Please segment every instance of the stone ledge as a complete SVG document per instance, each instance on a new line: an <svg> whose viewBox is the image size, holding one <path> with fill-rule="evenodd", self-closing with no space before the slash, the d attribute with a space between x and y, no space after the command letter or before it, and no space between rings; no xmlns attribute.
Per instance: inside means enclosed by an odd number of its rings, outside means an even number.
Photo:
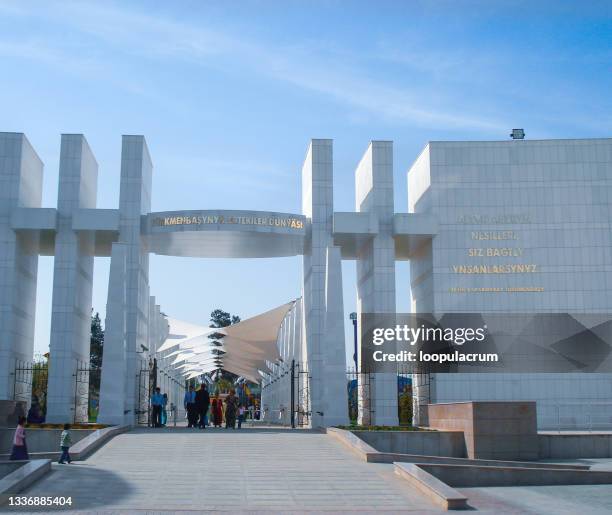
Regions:
<svg viewBox="0 0 612 515"><path fill-rule="evenodd" d="M461 431L424 431L420 430L410 431L366 431L349 429L356 436L382 453L437 456L444 456L462 458L467 457L464 435Z"/></svg>
<svg viewBox="0 0 612 515"><path fill-rule="evenodd" d="M31 461L34 460L49 459L53 461L57 460L61 456L61 451L50 451L46 452L28 452L28 455ZM11 455L9 452L4 454L0 454L0 462L9 460Z"/></svg>
<svg viewBox="0 0 612 515"><path fill-rule="evenodd" d="M349 431L337 428L330 427L326 428L326 433L338 440L350 449L361 458L365 461L370 461L369 456L379 454L378 451Z"/></svg>
<svg viewBox="0 0 612 515"><path fill-rule="evenodd" d="M587 471L591 469L591 465L562 464L556 464L533 462L476 459L433 456L381 453L376 456L368 456L368 462L391 463L400 462L433 465L439 464L444 465L496 467L523 469L522 468L550 470L558 469L563 470Z"/></svg>
<svg viewBox="0 0 612 515"><path fill-rule="evenodd" d="M587 485L612 484L612 471L597 471L552 467L545 468L525 466L521 467L509 466L476 465L472 464L457 465L453 464L411 463L394 462L394 469L396 473L407 480L430 500L446 509L459 509L468 508L467 502L469 500L454 488L485 487Z"/></svg>
<svg viewBox="0 0 612 515"><path fill-rule="evenodd" d="M116 435L129 431L131 427L128 425L124 425L120 426L112 426L97 430L73 445L70 449L70 454L72 459L77 460L83 459L100 447Z"/></svg>
<svg viewBox="0 0 612 515"><path fill-rule="evenodd" d="M421 492L429 499L446 510L457 509L468 509L467 498L456 490L421 468L419 465L410 463L394 463L394 467L395 473L408 480L410 484L416 488Z"/></svg>
<svg viewBox="0 0 612 515"><path fill-rule="evenodd" d="M450 486L455 487L525 486L579 485L612 484L612 471L599 471L570 469L564 466L552 468L533 467L525 463L523 467L515 467L467 464L462 465L450 464L436 464L418 463L418 467L433 475L441 481Z"/></svg>
<svg viewBox="0 0 612 515"><path fill-rule="evenodd" d="M0 480L0 504L2 504L2 499L5 495L16 494L23 490L39 479L44 475L51 471L51 461L47 459L40 460L22 461L23 465L13 472L9 474Z"/></svg>

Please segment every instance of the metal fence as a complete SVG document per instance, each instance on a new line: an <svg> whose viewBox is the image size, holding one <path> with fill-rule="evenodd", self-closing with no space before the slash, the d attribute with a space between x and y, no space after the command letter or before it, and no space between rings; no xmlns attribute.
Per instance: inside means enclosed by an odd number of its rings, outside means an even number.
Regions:
<svg viewBox="0 0 612 515"><path fill-rule="evenodd" d="M73 415L73 420L76 423L91 422L96 422L98 417L101 374L101 368L91 367L89 363L85 362L79 362L74 375L75 379L75 391Z"/></svg>
<svg viewBox="0 0 612 515"><path fill-rule="evenodd" d="M307 364L298 362L292 360L290 368L290 396L291 400L290 413L290 422L292 428L309 426L311 417L310 398L310 373L309 375Z"/></svg>
<svg viewBox="0 0 612 515"><path fill-rule="evenodd" d="M397 388L398 424L408 426L413 424L413 412L420 406L429 402L430 394L430 376L429 372L415 369L409 366L398 366L396 370ZM348 409L350 424L369 425L376 421L375 409L371 400L374 395L378 379L377 374L367 370L351 368L346 371L348 394Z"/></svg>
<svg viewBox="0 0 612 515"><path fill-rule="evenodd" d="M31 405L34 409L39 411L40 416L44 418L46 411L47 392L48 380L48 363L44 362L31 362L18 360L15 364L15 368L13 374L13 399L17 401L24 401Z"/></svg>
<svg viewBox="0 0 612 515"><path fill-rule="evenodd" d="M374 414L374 410L370 401L371 397L372 374L368 371L353 368L349 368L346 372L348 400L348 411L350 424L369 425Z"/></svg>
<svg viewBox="0 0 612 515"><path fill-rule="evenodd" d="M395 388L390 390L388 381L393 381L393 374L385 373L383 378L368 370L350 368L346 370L346 382L349 420L352 425L371 425L376 423L375 408L372 399L376 394L376 388L383 388L387 394L397 396L393 399L389 399L389 403L397 403L399 424L408 426L413 424L413 413L421 406L430 402L430 375L428 371L417 370L413 367L398 367L396 371ZM284 420L294 428L309 426L311 422L312 410L310 399L310 385L311 377L306 363L292 361L290 365L281 371L261 387L265 390L272 387L280 381L286 381L285 377L290 375L288 386L291 390L289 396L291 404L289 408L289 419L285 418L286 408L281 405L273 410L268 408L266 413L274 412L272 419Z"/></svg>
<svg viewBox="0 0 612 515"><path fill-rule="evenodd" d="M140 360L140 367L136 376L137 402L135 409L137 424L151 426L151 413L149 400L151 392L154 391L157 384L157 362L154 358L150 360Z"/></svg>

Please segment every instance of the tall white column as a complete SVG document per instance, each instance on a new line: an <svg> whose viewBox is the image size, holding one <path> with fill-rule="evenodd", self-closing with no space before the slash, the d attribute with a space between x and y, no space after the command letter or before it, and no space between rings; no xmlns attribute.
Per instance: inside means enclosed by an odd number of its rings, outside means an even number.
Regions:
<svg viewBox="0 0 612 515"><path fill-rule="evenodd" d="M79 233L73 230L72 223L73 212L80 208L96 208L98 165L84 136L79 134L64 134L61 138L61 145L59 175L57 232L55 242L54 276L53 283L49 371L46 421L51 423L84 422L88 421L88 401L89 387L87 373L79 373L80 387L76 392L75 372L78 365L88 366L90 357L90 337L94 256L94 235L87 232Z"/></svg>
<svg viewBox="0 0 612 515"><path fill-rule="evenodd" d="M325 423L324 416L324 354L323 347L325 339L325 305L326 250L332 243L333 201L333 153L331 140L317 139L311 141L302 170L302 212L310 221L310 237L306 243L303 260L303 291L308 369L310 377L310 393L312 417L312 427L322 427Z"/></svg>
<svg viewBox="0 0 612 515"><path fill-rule="evenodd" d="M324 360L324 386L323 397L325 401L324 408L324 416L325 426L348 424L348 395L347 388L343 298L342 283L341 254L340 247L332 246L327 248L326 265L325 299L326 305Z"/></svg>
<svg viewBox="0 0 612 515"><path fill-rule="evenodd" d="M127 293L126 283L127 267L127 245L119 243L113 243L112 248L106 310L104 346L98 422L103 424L120 425L131 423L132 417L128 417L127 411L134 408L127 403L127 384L130 379L127 374L126 323Z"/></svg>
<svg viewBox="0 0 612 515"><path fill-rule="evenodd" d="M379 233L357 250L357 312L359 321L362 313L395 313L395 246L393 235L394 200L393 191L393 149L392 142L384 141L372 141L355 171L356 187L356 211L372 213L378 220ZM397 397L397 375L393 373L371 374L369 390L360 383L359 388L360 399L359 422L363 424L394 425L398 424ZM359 355L361 352L361 331L359 331ZM362 362L360 354L359 361L361 367Z"/></svg>
<svg viewBox="0 0 612 515"><path fill-rule="evenodd" d="M43 164L25 136L20 133L0 133L0 400L16 399L30 402L30 384L16 384L14 375L16 361L31 362L33 355L37 273L38 269L38 235L34 232L23 231L17 232L11 228L11 213L17 208L41 206L42 190Z"/></svg>
<svg viewBox="0 0 612 515"><path fill-rule="evenodd" d="M148 359L143 347L147 346L148 322L149 285L148 275L149 271L149 257L145 242L141 235L141 217L150 211L151 203L152 164L144 136L129 136L122 137L120 204L120 232L119 241L126 245L126 260L127 314L126 326L127 378L127 395L128 409L132 422L136 423L136 413L139 397L142 404L149 395L148 391L138 391L138 373L144 362Z"/></svg>

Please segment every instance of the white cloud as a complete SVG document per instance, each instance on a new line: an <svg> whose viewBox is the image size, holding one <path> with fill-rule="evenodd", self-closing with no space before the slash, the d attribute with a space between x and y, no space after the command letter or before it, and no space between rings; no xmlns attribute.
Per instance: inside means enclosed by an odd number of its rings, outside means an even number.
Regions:
<svg viewBox="0 0 612 515"><path fill-rule="evenodd" d="M476 114L427 105L428 96L417 81L404 84L393 83L378 77L370 77L365 69L340 58L337 54L321 52L319 48L292 46L281 47L252 40L213 28L161 18L149 14L109 5L79 3L53 4L43 13L33 9L28 15L49 17L53 22L99 39L117 51L157 60L177 60L224 69L238 69L242 72L280 81L330 98L339 104L399 123L432 127L497 130L506 128L506 124ZM44 60L50 57L42 53L39 58ZM65 50L66 56L70 58L70 50ZM12 48L18 54L17 43ZM73 57L68 63L76 64Z"/></svg>

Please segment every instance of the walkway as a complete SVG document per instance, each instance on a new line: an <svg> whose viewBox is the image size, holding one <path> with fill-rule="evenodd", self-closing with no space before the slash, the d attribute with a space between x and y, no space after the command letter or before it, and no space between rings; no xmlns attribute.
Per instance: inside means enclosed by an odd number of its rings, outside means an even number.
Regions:
<svg viewBox="0 0 612 515"><path fill-rule="evenodd" d="M207 430L203 431L178 428L154 430L139 429L116 437L87 460L69 465L54 465L51 474L20 495L73 495L72 510L118 511L160 510L204 510L264 512L274 511L283 512L325 511L415 513L439 512L434 507L409 488L404 481L395 475L390 465L368 464L359 460L341 444L324 434L300 430L293 431L280 429Z"/></svg>
<svg viewBox="0 0 612 515"><path fill-rule="evenodd" d="M141 513L145 511L172 512L214 511L260 513L342 512L347 513L441 513L394 472L391 465L362 462L332 437L316 432L270 428L249 428L241 430L208 429L204 431L182 428L162 429L139 429L116 437L86 460L72 465L54 465L50 474L21 495L34 496L72 496L73 504L69 511ZM495 514L612 514L612 485L575 486L476 488L461 489L470 499L470 506L480 513ZM612 460L582 460L593 464L595 469L610 469Z"/></svg>

